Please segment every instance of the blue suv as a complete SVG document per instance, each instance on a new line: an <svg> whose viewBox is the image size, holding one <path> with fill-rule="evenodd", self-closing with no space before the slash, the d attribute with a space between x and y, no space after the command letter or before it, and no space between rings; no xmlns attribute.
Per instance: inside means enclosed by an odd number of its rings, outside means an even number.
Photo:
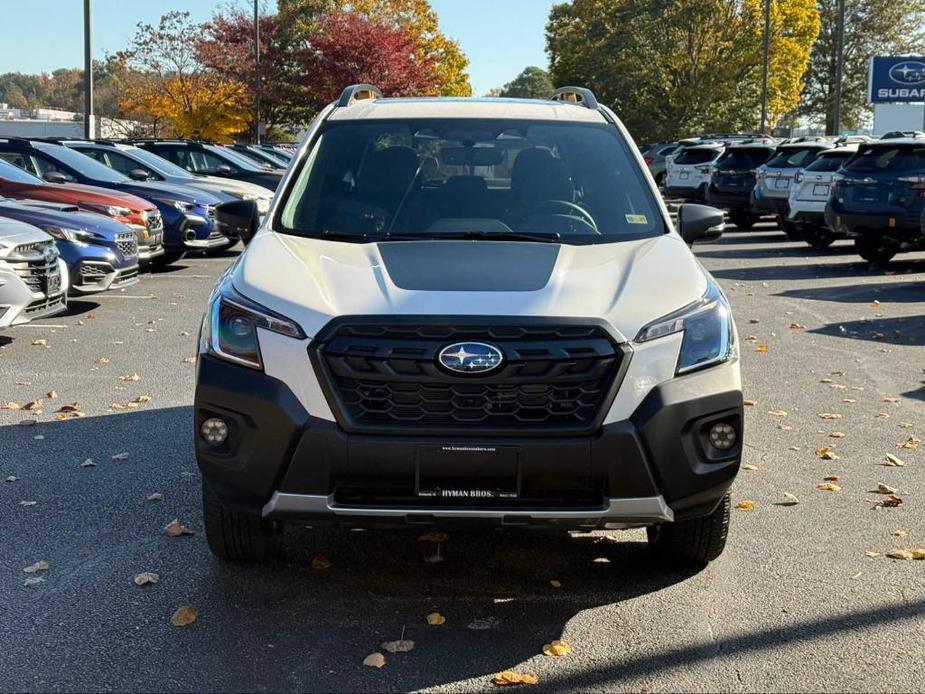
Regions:
<svg viewBox="0 0 925 694"><path fill-rule="evenodd" d="M0 158L52 183L74 182L118 190L136 195L157 205L163 219L165 234L164 244L167 252L155 262L172 262L183 256L186 252L210 250L227 247L233 242L215 223L215 207L223 201L208 192L184 186L161 183L135 181L87 156L58 144L17 138L0 139Z"/></svg>
<svg viewBox="0 0 925 694"><path fill-rule="evenodd" d="M0 198L0 217L15 219L38 227L54 237L61 259L67 264L70 286L65 288L69 294L89 294L129 286L138 282L139 260L136 233L124 225L99 214L81 211L75 206L44 202L26 203Z"/></svg>
<svg viewBox="0 0 925 694"><path fill-rule="evenodd" d="M861 257L872 263L886 263L899 252L918 250L925 247L925 144L925 137L910 137L869 143L860 146L857 153L844 165L835 181L835 187L826 209L826 221L834 230L854 238L856 250Z"/></svg>

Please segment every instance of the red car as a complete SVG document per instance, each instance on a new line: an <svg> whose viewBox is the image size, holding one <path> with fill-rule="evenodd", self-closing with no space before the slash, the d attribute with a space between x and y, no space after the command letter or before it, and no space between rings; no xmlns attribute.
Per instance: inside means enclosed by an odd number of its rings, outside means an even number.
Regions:
<svg viewBox="0 0 925 694"><path fill-rule="evenodd" d="M46 182L0 158L0 197L23 199L76 206L84 210L104 215L127 226L136 232L138 240L139 260L143 263L163 254L163 223L159 212L154 204L134 195L99 187L70 183L63 184Z"/></svg>

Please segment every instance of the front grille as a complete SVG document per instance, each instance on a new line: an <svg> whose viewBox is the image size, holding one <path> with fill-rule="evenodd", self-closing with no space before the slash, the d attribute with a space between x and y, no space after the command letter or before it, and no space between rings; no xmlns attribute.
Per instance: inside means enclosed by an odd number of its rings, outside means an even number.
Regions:
<svg viewBox="0 0 925 694"><path fill-rule="evenodd" d="M603 328L587 324L499 322L489 325L465 322L450 325L417 317L414 323L383 324L365 319L337 320L314 341L309 349L326 393L341 425L348 430L369 432L402 430L490 434L534 434L590 433L597 428L616 391L618 377L628 357ZM506 357L501 367L485 375L454 374L437 365L439 351L456 342L482 342L497 346Z"/></svg>
<svg viewBox="0 0 925 694"><path fill-rule="evenodd" d="M129 232L127 233L119 233L116 238L116 245L124 257L131 257L137 255L138 251L138 244L136 234Z"/></svg>
<svg viewBox="0 0 925 694"><path fill-rule="evenodd" d="M54 295L60 288L60 273L57 261L58 255L53 241L47 241L20 245L15 248L6 259L17 275L32 292L48 292ZM45 254L49 247L53 249L53 253Z"/></svg>

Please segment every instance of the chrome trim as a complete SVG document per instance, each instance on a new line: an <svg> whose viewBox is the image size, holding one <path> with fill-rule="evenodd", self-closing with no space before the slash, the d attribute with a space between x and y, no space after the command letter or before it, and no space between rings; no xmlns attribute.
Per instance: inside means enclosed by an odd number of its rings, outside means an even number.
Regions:
<svg viewBox="0 0 925 694"><path fill-rule="evenodd" d="M672 522L675 516L663 496L624 498L610 498L607 508L589 509L512 510L488 508L440 508L422 507L418 508L360 507L337 505L333 496L290 494L276 491L261 511L264 517L280 514L329 514L349 516L382 517L398 518L424 515L439 518L474 518L502 520L507 517L531 518L544 520L597 519L607 522Z"/></svg>

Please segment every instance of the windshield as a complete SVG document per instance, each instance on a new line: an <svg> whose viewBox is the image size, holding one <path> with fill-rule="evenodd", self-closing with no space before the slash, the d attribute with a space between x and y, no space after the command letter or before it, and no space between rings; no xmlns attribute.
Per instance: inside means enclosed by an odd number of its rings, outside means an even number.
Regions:
<svg viewBox="0 0 925 694"><path fill-rule="evenodd" d="M817 172L833 172L838 170L853 154L854 152L846 151L837 153L826 153L819 156L816 160L806 167L806 171Z"/></svg>
<svg viewBox="0 0 925 694"><path fill-rule="evenodd" d="M861 148L858 153L845 167L845 171L870 173L887 172L920 171L925 170L925 143L921 145L899 146L872 146Z"/></svg>
<svg viewBox="0 0 925 694"><path fill-rule="evenodd" d="M767 168L798 168L805 167L815 160L824 149L819 147L789 147L782 150L772 159L767 164Z"/></svg>
<svg viewBox="0 0 925 694"><path fill-rule="evenodd" d="M655 201L627 147L612 126L505 120L403 120L394 122L330 123L316 140L283 202L277 227L284 232L306 236L336 236L358 241L384 238L527 237L531 240L562 240L569 243L599 243L658 235L666 231Z"/></svg>
<svg viewBox="0 0 925 694"><path fill-rule="evenodd" d="M19 183L35 185L40 185L45 182L20 168L0 159L0 178Z"/></svg>
<svg viewBox="0 0 925 694"><path fill-rule="evenodd" d="M205 145L206 149L211 152L234 163L238 168L250 171L265 171L271 167L259 165L246 157L240 155L232 150L225 148L212 145Z"/></svg>
<svg viewBox="0 0 925 694"><path fill-rule="evenodd" d="M35 143L35 148L82 175L89 178L114 183L129 182L129 178L81 153L62 146L41 144Z"/></svg>
<svg viewBox="0 0 925 694"><path fill-rule="evenodd" d="M685 165L704 164L714 161L720 154L722 150L714 149L684 149L674 160L674 164Z"/></svg>
<svg viewBox="0 0 925 694"><path fill-rule="evenodd" d="M125 150L117 150L127 152L134 158L146 164L159 173L166 176L196 179L196 177L188 171L168 160L148 151L138 147L131 147Z"/></svg>
<svg viewBox="0 0 925 694"><path fill-rule="evenodd" d="M716 169L724 171L752 171L767 161L773 152L773 150L766 148L737 148L728 150L717 162Z"/></svg>

